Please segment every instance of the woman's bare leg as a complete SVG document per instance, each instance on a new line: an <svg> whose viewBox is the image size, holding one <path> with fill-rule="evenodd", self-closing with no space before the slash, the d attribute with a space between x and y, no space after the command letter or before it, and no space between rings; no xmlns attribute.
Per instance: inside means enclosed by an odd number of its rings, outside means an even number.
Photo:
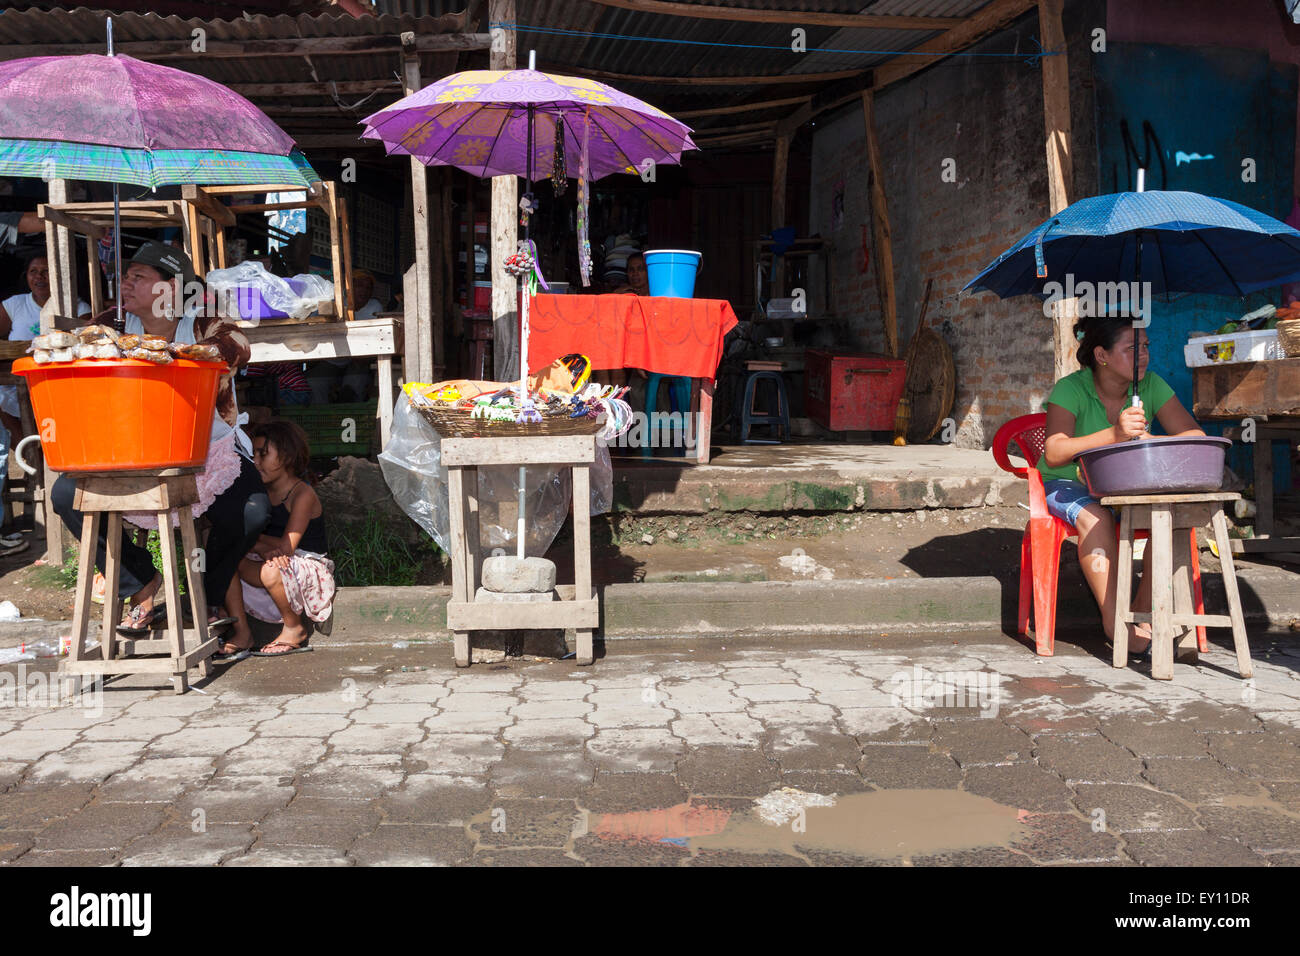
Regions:
<svg viewBox="0 0 1300 956"><path fill-rule="evenodd" d="M1117 548L1113 515L1099 504L1089 504L1079 515L1075 523L1079 537L1079 557L1085 578L1101 610L1104 630L1108 638L1113 634L1115 613Z"/></svg>
<svg viewBox="0 0 1300 956"><path fill-rule="evenodd" d="M225 607L227 613L236 618L231 638L223 642L222 653L232 653L227 649L240 650L252 647L252 637L242 593L243 565L252 563L245 560L240 563L240 572L233 577L226 596Z"/></svg>
<svg viewBox="0 0 1300 956"><path fill-rule="evenodd" d="M303 644L308 636L300 617L292 608L285 592L279 569L266 562L261 566L261 585L268 591L280 612L284 626L277 638L277 642L296 646Z"/></svg>

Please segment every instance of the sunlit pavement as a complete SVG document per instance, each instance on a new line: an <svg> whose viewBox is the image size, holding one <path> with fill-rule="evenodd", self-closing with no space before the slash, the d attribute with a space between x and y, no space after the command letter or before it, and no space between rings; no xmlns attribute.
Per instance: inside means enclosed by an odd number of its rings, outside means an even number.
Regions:
<svg viewBox="0 0 1300 956"><path fill-rule="evenodd" d="M1252 635L1254 682L1239 679L1230 649L1216 645L1197 667L1177 665L1173 682L1150 680L1148 664L1113 670L1104 647L1058 643L1057 656L1045 659L998 633L761 643L615 642L591 669L565 662L517 660L456 671L449 646L328 648L279 660L253 658L231 666L181 697L140 677L118 680L67 705L49 707L51 661L0 670L0 861L13 865L262 865L311 864L552 865L1115 864L1295 865L1300 862L1300 644L1295 635Z"/></svg>

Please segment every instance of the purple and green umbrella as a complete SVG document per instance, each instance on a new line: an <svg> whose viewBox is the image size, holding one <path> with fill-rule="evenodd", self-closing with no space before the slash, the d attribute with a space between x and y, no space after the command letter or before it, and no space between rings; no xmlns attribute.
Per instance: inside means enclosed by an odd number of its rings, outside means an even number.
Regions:
<svg viewBox="0 0 1300 956"><path fill-rule="evenodd" d="M251 102L224 86L194 74L120 55L88 55L26 58L0 63L0 175L50 179L60 178L134 184L147 187L186 183L203 185L273 182L308 187L320 178L295 148L293 140Z"/></svg>
<svg viewBox="0 0 1300 956"><path fill-rule="evenodd" d="M115 285L119 331L123 323L120 295L121 256L118 208L120 183L150 187L189 183L201 185L274 183L307 189L320 180L286 133L250 101L222 85L190 73L112 53L111 19L108 23L108 54L26 58L0 63L0 176L113 182Z"/></svg>

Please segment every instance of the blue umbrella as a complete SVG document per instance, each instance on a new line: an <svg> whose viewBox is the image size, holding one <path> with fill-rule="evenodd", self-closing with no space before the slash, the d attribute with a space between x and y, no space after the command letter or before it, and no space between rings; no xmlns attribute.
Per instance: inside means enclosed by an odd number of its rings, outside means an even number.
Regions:
<svg viewBox="0 0 1300 956"><path fill-rule="evenodd" d="M1061 284L1149 282L1152 294L1203 293L1238 296L1300 280L1300 231L1242 204L1190 192L1151 191L1116 193L1078 201L1029 232L970 281L962 291L992 291L1004 298L1020 295L1061 296ZM1136 391L1138 350L1134 351L1134 382Z"/></svg>

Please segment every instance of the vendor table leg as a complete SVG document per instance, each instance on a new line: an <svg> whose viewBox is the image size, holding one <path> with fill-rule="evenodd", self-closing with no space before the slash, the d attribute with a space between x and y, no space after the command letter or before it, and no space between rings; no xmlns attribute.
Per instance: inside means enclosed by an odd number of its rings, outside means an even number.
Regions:
<svg viewBox="0 0 1300 956"><path fill-rule="evenodd" d="M694 379L692 410L694 419L693 426L697 431L696 436L697 462L706 464L709 460L711 447L711 424L713 405L713 398L715 382L713 378Z"/></svg>
<svg viewBox="0 0 1300 956"><path fill-rule="evenodd" d="M159 523L159 544L162 555L165 601L172 658L184 658L186 653L183 622L180 609L180 598L175 563L176 546L175 535L169 512L158 512L157 516ZM185 671L171 677L175 694L184 694L188 689L188 677ZM201 613L206 621L207 608L205 599Z"/></svg>
<svg viewBox="0 0 1300 956"><path fill-rule="evenodd" d="M381 446L386 446L389 440L394 406L392 369L392 357L384 354L377 357L378 381L378 393L381 441Z"/></svg>
<svg viewBox="0 0 1300 956"><path fill-rule="evenodd" d="M1173 676L1172 569L1172 521L1169 504L1153 504L1151 508L1151 524L1148 551L1150 555L1149 567L1143 573L1151 575L1152 613L1151 627L1152 637L1152 677L1169 681Z"/></svg>
<svg viewBox="0 0 1300 956"><path fill-rule="evenodd" d="M1253 671L1232 554L1229 545L1229 540L1224 513L1221 508L1215 511L1212 521L1216 544L1219 550L1225 593L1227 598L1240 677L1249 678L1253 675Z"/></svg>
<svg viewBox="0 0 1300 956"><path fill-rule="evenodd" d="M112 660L116 655L116 628L120 621L121 600L118 594L120 579L120 570L122 539L122 520L120 512L109 512L107 518L105 567L103 571L105 583L103 620L101 636L101 655L103 660Z"/></svg>
<svg viewBox="0 0 1300 956"><path fill-rule="evenodd" d="M100 512L87 512L83 519L82 539L80 544L78 582L73 615L70 655L72 662L86 659L86 639L88 630L94 574L94 559L102 515ZM62 522L56 517L60 527Z"/></svg>
<svg viewBox="0 0 1300 956"><path fill-rule="evenodd" d="M468 601L473 599L473 595L469 593L468 546L465 527L466 523L463 468L451 466L448 471L449 515L452 574L452 599L458 601ZM470 642L468 632L454 632L454 654L456 666L467 668L470 664Z"/></svg>
<svg viewBox="0 0 1300 956"><path fill-rule="evenodd" d="M576 463L572 468L573 476L574 557L575 567L575 601L589 601L592 597L590 533L590 496L589 465ZM578 628L576 632L576 664L589 665L594 662L594 631L589 628Z"/></svg>
<svg viewBox="0 0 1300 956"><path fill-rule="evenodd" d="M1191 552L1189 530L1184 527L1173 530L1172 550L1173 560L1173 606L1175 614L1186 615L1194 614L1191 578ZM1174 628L1175 658L1178 663L1196 664L1199 659L1196 626L1179 624Z"/></svg>
<svg viewBox="0 0 1300 956"><path fill-rule="evenodd" d="M1134 505L1121 506L1121 529L1118 543L1115 612L1112 628L1113 666L1119 668L1127 667L1128 630L1133 564L1132 534L1134 519Z"/></svg>
<svg viewBox="0 0 1300 956"><path fill-rule="evenodd" d="M185 565L186 586L194 622L194 629L199 648L203 646L210 640L207 625L206 602L202 570L195 564L203 560L203 552L199 549L192 510L188 507L183 507L178 511L182 548ZM210 671L210 660L205 657L199 664L200 675L207 676Z"/></svg>

